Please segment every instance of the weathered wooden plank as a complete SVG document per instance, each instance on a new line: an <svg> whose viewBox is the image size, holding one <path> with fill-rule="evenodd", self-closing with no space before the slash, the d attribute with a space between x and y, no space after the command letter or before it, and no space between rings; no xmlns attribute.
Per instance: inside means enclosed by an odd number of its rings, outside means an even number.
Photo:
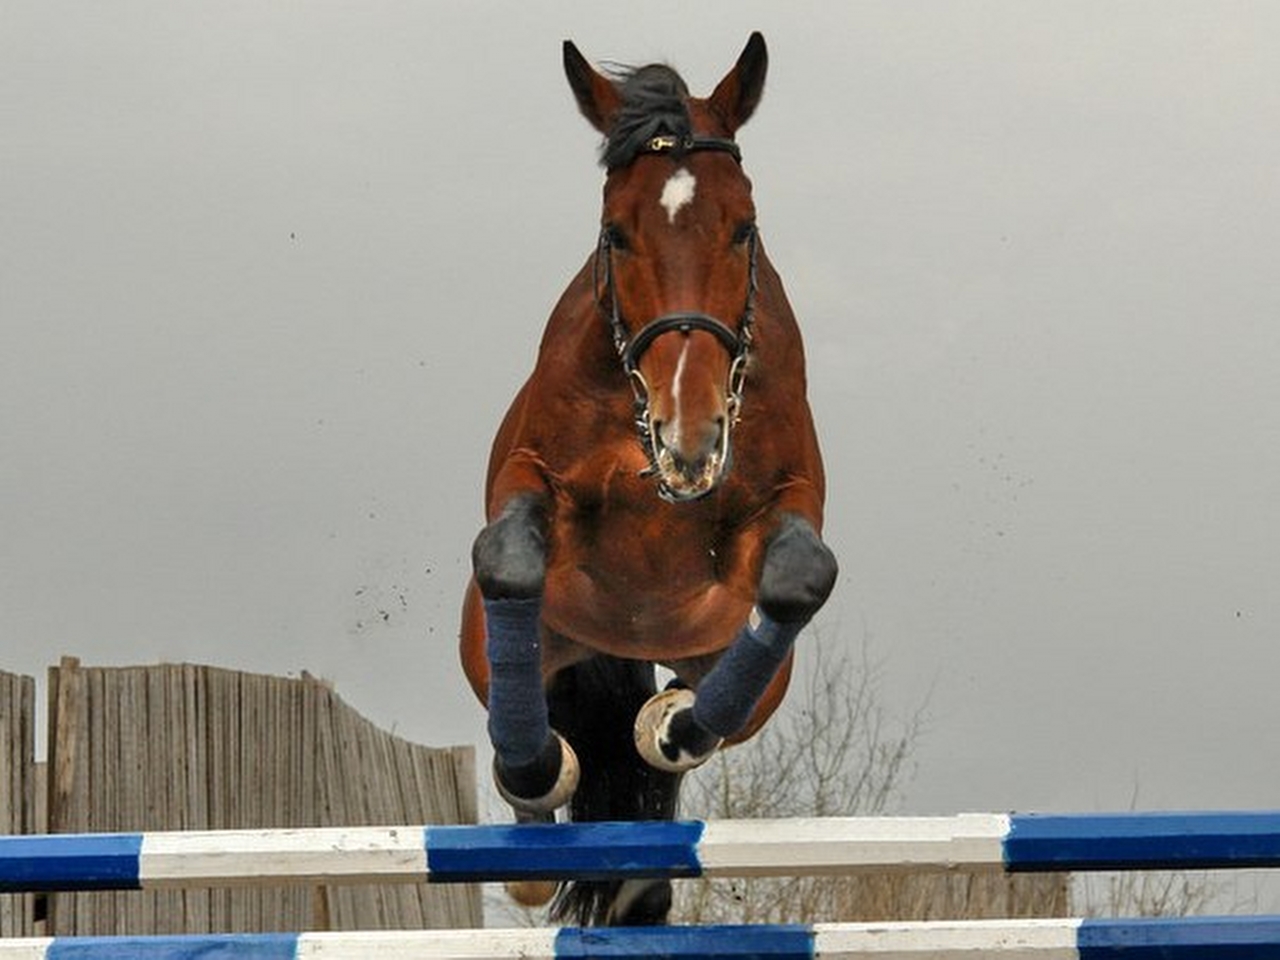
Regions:
<svg viewBox="0 0 1280 960"><path fill-rule="evenodd" d="M0 830L13 834L32 833L37 826L34 750L34 678L0 672L0 799ZM30 936L34 933L35 915L35 897L30 894L0 895L0 937Z"/></svg>
<svg viewBox="0 0 1280 960"><path fill-rule="evenodd" d="M355 826L417 822L455 823L476 804L471 751L433 750L409 743L375 727L313 677L291 680L188 665L147 668L83 668L71 657L49 675L52 778L50 821L59 831L182 830ZM146 932L255 932L323 926L336 929L476 925L483 921L475 888L397 884L346 888L289 886L268 890L155 890L114 894L59 894L49 933L91 935Z"/></svg>

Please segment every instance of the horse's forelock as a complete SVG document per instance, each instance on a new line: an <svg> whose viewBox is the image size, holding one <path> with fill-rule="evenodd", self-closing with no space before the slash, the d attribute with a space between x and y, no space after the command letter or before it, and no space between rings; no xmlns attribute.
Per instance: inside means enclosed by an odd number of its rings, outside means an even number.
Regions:
<svg viewBox="0 0 1280 960"><path fill-rule="evenodd" d="M635 68L619 68L612 71L612 78L622 93L622 105L615 118L604 147L601 162L608 169L626 166L633 161L646 143L656 136L663 134L684 138L690 136L692 127L687 102L689 94L685 82L674 69L661 63Z"/></svg>

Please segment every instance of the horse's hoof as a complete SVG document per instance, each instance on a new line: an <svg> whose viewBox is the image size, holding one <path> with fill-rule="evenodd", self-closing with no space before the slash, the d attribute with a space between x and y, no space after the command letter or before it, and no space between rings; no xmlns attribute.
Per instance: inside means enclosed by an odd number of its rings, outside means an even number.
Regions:
<svg viewBox="0 0 1280 960"><path fill-rule="evenodd" d="M496 756L494 763L494 781L499 794L517 812L540 814L553 812L569 802L577 789L580 775L580 767L575 751L564 738L553 732L552 736L559 745L559 768L554 782L546 792L539 796L528 797L517 794L508 783L504 783L503 770Z"/></svg>
<svg viewBox="0 0 1280 960"><path fill-rule="evenodd" d="M554 896L560 884L556 881L534 880L521 880L519 881L509 881L504 885L506 893L520 907L534 908L545 906Z"/></svg>
<svg viewBox="0 0 1280 960"><path fill-rule="evenodd" d="M637 715L634 728L635 746L642 758L652 767L669 773L680 773L699 767L716 751L722 740L699 730L693 722L692 709L695 698L694 692L686 688L667 689L651 697L641 708Z"/></svg>

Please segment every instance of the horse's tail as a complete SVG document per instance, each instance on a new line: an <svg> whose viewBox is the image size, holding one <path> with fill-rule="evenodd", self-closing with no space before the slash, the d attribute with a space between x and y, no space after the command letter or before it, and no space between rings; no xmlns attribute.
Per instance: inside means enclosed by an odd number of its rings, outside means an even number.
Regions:
<svg viewBox="0 0 1280 960"><path fill-rule="evenodd" d="M570 808L572 821L669 820L675 817L681 775L657 771L642 760L634 747L633 721L640 707L656 690L652 664L600 655L560 672L548 693L552 725L569 740L580 760L581 779ZM585 925L640 925L665 923L671 904L671 881L574 881L561 887L550 910L554 920Z"/></svg>

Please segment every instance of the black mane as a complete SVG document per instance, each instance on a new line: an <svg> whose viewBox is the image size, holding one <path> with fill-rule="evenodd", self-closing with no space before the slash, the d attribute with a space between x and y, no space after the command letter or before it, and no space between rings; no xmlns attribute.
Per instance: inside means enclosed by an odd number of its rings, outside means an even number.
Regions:
<svg viewBox="0 0 1280 960"><path fill-rule="evenodd" d="M614 79L622 94L622 105L615 118L603 149L601 162L608 170L629 165L653 137L664 134L685 139L691 135L691 121L686 101L689 95L685 82L675 70L665 65L654 64L643 67L619 70Z"/></svg>

